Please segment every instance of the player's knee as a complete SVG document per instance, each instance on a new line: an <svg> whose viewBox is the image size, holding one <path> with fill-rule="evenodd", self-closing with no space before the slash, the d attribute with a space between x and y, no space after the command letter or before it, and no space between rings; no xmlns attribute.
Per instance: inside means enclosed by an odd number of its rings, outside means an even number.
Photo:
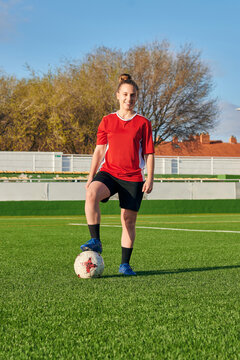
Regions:
<svg viewBox="0 0 240 360"><path fill-rule="evenodd" d="M97 194L95 190L90 188L88 190L87 188L86 195L86 202L93 203L95 203L97 200Z"/></svg>
<svg viewBox="0 0 240 360"><path fill-rule="evenodd" d="M131 215L131 214L124 213L122 217L123 224L128 228L134 228L136 223L136 217Z"/></svg>

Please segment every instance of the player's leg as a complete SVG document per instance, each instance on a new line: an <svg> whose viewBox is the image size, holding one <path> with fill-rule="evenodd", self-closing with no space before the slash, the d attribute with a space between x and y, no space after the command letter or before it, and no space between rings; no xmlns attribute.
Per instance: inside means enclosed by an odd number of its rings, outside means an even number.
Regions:
<svg viewBox="0 0 240 360"><path fill-rule="evenodd" d="M130 260L133 249L136 233L136 228L135 230L137 216L137 212L127 209L121 209L121 213L122 233L121 239L122 255L121 264L119 268L119 272L125 275L136 275L136 274L132 269L130 265Z"/></svg>
<svg viewBox="0 0 240 360"><path fill-rule="evenodd" d="M90 233L91 239L81 246L82 251L92 250L101 253L102 251L102 245L100 239L100 219L101 219L99 202L103 200L110 197L110 191L108 187L103 183L99 181L93 181L89 186L86 192L85 213Z"/></svg>
<svg viewBox="0 0 240 360"><path fill-rule="evenodd" d="M110 191L108 187L103 183L99 181L93 181L89 186L86 192L85 211L87 222L89 225L96 224L100 224L100 208L99 203L103 200L110 197Z"/></svg>
<svg viewBox="0 0 240 360"><path fill-rule="evenodd" d="M121 209L121 217L122 229L121 246L127 248L133 248L133 246L136 234L135 226L136 226L137 213L138 212L127 209Z"/></svg>
<svg viewBox="0 0 240 360"><path fill-rule="evenodd" d="M133 182L119 181L119 196L121 211L122 233L121 243L122 247L122 257L121 264L119 268L119 272L125 275L136 275L129 264L133 249L136 233L136 222L138 211L140 207L143 195L142 188L143 182Z"/></svg>

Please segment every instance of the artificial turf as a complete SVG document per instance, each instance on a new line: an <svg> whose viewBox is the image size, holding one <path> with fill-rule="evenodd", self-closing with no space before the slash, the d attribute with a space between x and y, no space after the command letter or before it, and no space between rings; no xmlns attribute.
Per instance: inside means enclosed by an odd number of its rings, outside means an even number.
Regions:
<svg viewBox="0 0 240 360"><path fill-rule="evenodd" d="M101 230L105 268L102 278L85 280L77 277L73 270L74 259L79 252L79 246L88 239L88 230L86 226L72 225L86 222L84 217L0 217L1 275L1 330L0 359L144 359L197 359L240 359L240 214L204 215L139 215L138 222L137 237L131 263L138 275L134 277L122 277L118 272L120 257L120 241L121 229L118 215L103 215L102 222L103 226ZM215 230L231 231L233 232L215 232ZM212 230L207 232L201 230Z"/></svg>
<svg viewBox="0 0 240 360"><path fill-rule="evenodd" d="M215 199L213 200L143 200L141 204L140 214L158 215L175 214L187 214L230 213L230 214L234 213L239 214L240 208L240 199ZM85 203L84 199L79 201L0 201L0 216L65 216L84 215L84 209ZM105 215L109 215L113 214L118 215L120 211L118 200L114 200L100 205L101 213Z"/></svg>

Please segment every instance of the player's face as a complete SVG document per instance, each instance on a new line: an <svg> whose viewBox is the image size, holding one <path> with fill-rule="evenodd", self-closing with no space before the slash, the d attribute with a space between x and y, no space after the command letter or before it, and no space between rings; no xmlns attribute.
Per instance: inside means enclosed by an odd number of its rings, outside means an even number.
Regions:
<svg viewBox="0 0 240 360"><path fill-rule="evenodd" d="M120 110L129 111L133 110L136 102L137 100L137 92L133 85L127 84L123 84L117 93L117 98L119 102L120 106Z"/></svg>

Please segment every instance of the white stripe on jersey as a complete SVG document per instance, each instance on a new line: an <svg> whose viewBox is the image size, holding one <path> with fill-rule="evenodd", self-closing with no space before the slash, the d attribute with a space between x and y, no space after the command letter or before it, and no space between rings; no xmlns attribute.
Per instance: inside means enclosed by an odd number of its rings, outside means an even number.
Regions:
<svg viewBox="0 0 240 360"><path fill-rule="evenodd" d="M142 155L142 140L140 140L139 145L139 168L141 169L142 179L144 182L145 178L144 174L145 162L144 157Z"/></svg>

